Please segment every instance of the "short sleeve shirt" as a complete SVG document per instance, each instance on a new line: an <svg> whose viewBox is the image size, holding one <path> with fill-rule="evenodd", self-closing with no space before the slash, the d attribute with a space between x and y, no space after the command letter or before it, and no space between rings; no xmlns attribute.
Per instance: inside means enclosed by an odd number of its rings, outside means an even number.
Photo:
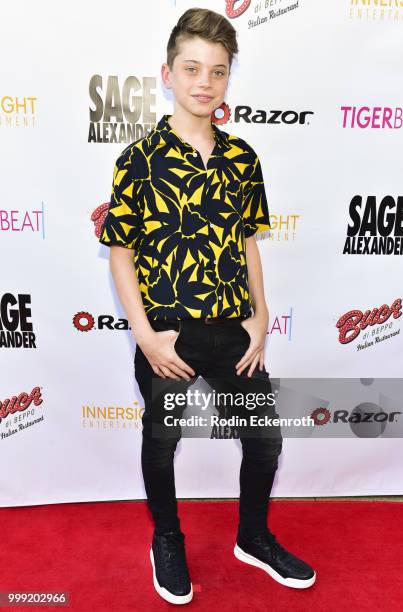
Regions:
<svg viewBox="0 0 403 612"><path fill-rule="evenodd" d="M269 213L260 160L252 147L241 138L221 130L212 122L215 145L206 167L199 152L177 135L168 122L170 115L164 114L149 134L126 147L118 158L114 168L111 201L101 229L99 241L106 246L116 245L133 250L133 259L145 311L149 319L183 319L207 317L235 317L248 315L251 307L245 249L246 238L270 228Z"/></svg>

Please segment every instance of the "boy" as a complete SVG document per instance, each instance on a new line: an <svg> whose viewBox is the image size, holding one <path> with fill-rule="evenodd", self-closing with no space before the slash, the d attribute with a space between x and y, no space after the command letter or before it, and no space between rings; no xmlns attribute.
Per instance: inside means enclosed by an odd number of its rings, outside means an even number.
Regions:
<svg viewBox="0 0 403 612"><path fill-rule="evenodd" d="M211 114L224 100L233 56L238 51L235 30L226 18L210 10L193 8L185 12L171 32L167 49L167 63L162 66L163 83L175 94L173 115L164 114L151 133L126 147L116 162L111 203L101 231L100 242L110 247L111 272L136 340L135 376L144 399L142 454L142 467L148 503L155 525L150 555L155 589L168 602L182 604L192 600L193 592L186 560L184 538L177 513L173 460L178 438L164 439L152 436L151 399L152 379L158 377L178 380L183 393L196 376L228 376L236 374L268 381L269 376L264 367L264 347L269 316L264 294L262 271L255 235L271 228L260 161L253 148L242 139L221 130L211 121ZM234 554L238 559L263 569L281 584L303 589L314 583L316 575L310 566L285 550L267 528L267 507L282 443L280 438L241 438L243 454L240 472L240 519Z"/></svg>

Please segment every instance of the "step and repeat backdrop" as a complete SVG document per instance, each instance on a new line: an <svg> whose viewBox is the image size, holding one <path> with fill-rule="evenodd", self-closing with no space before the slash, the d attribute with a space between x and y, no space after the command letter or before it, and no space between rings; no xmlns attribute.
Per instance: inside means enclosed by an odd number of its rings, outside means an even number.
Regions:
<svg viewBox="0 0 403 612"><path fill-rule="evenodd" d="M140 462L143 400L134 377L135 342L113 284L109 266L109 250L98 242L100 224L110 198L114 161L129 143L146 135L164 113L173 112L172 92L165 89L160 75L168 38L181 13L195 4L179 0L70 2L67 6L44 0L33 3L22 1L3 6L1 23L0 140L1 170L0 235L1 265L0 310L0 441L1 463L0 505L7 506L99 500L145 499ZM221 129L247 139L261 159L272 224L270 236L258 241L270 314L264 362L272 378L348 379L355 389L345 413L346 435L285 437L272 496L402 494L401 441L396 429L402 410L379 392L379 403L368 399L372 381L403 377L402 305L403 239L402 112L403 0L269 0L237 2L218 0L196 4L226 15L238 32L239 55L233 66L226 98L213 117ZM238 497L241 443L218 430L212 439L183 438L179 444L175 460L178 497ZM362 402L372 406L372 420L384 425L363 431L350 426L355 407ZM337 407L330 403L317 420L317 430L326 431Z"/></svg>

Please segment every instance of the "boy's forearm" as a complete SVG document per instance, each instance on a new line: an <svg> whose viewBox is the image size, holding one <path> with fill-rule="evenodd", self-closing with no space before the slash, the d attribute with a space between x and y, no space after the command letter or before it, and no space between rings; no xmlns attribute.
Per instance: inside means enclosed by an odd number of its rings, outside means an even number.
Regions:
<svg viewBox="0 0 403 612"><path fill-rule="evenodd" d="M248 271L249 287L254 312L256 316L269 319L269 311L266 303L264 291L263 273L262 268L259 250L256 241L256 234L246 239L246 258Z"/></svg>
<svg viewBox="0 0 403 612"><path fill-rule="evenodd" d="M124 309L136 342L139 343L147 337L153 330L146 315L143 304L137 276L133 262L133 250L117 246L110 246L110 269L119 298Z"/></svg>

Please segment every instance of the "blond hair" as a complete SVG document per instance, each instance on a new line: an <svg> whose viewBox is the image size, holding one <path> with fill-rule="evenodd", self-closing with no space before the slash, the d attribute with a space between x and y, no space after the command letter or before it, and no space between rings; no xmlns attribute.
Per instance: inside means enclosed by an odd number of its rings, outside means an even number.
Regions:
<svg viewBox="0 0 403 612"><path fill-rule="evenodd" d="M190 8L182 14L177 23L172 30L167 45L167 64L172 71L174 58L180 53L180 44L184 41L196 36L200 37L207 41L215 43L221 43L225 48L228 54L229 60L229 68L232 64L233 58L238 52L238 47L236 37L237 32L227 18L220 14L207 9L197 8Z"/></svg>

